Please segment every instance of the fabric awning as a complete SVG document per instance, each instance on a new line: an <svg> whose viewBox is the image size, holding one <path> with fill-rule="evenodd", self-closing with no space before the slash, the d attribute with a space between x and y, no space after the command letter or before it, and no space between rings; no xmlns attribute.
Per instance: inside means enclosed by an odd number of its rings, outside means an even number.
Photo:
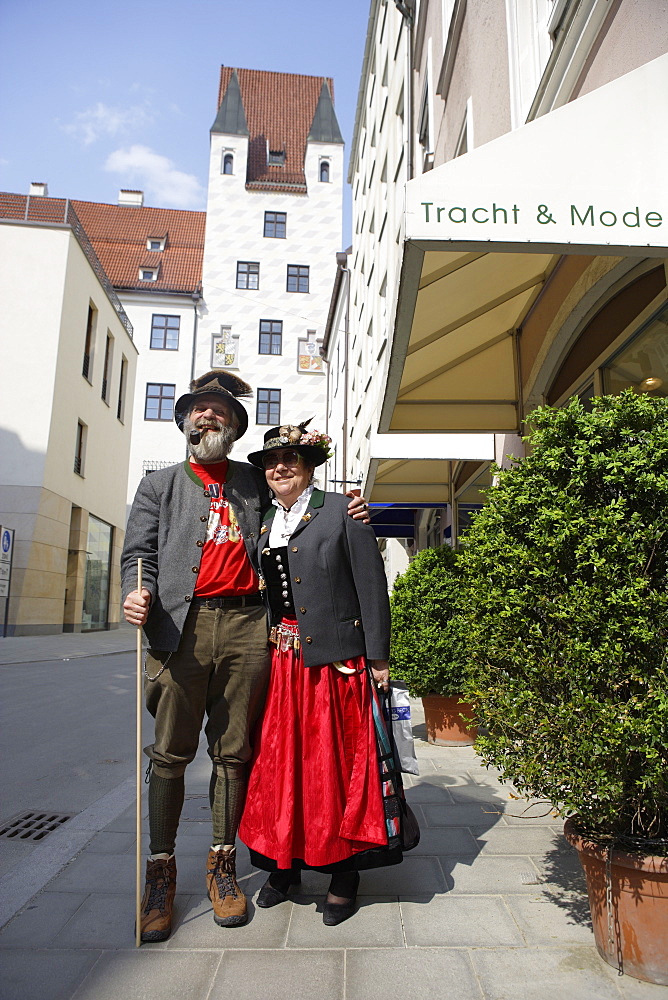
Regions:
<svg viewBox="0 0 668 1000"><path fill-rule="evenodd" d="M488 461L494 458L494 440L492 435L481 434L459 435L453 434L424 436L404 435L373 435L370 444L371 460L364 490L371 503L428 503L435 506L444 506L451 501L451 469L453 461Z"/></svg>
<svg viewBox="0 0 668 1000"><path fill-rule="evenodd" d="M406 187L405 240L387 382L379 425L380 432L518 432L520 425L520 380L517 359L516 334L562 253L614 256L668 256L668 207L665 178L668 147L668 59L667 54L545 116L410 181Z"/></svg>

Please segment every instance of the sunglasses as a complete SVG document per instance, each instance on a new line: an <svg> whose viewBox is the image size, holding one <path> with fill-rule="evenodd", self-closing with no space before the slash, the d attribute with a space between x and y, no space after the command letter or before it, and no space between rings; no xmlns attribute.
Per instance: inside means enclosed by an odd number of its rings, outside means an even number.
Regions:
<svg viewBox="0 0 668 1000"><path fill-rule="evenodd" d="M284 450L281 455L271 451L262 457L263 465L265 469L274 468L279 464L283 464L289 466L297 466L301 460L301 456L297 451L291 450Z"/></svg>

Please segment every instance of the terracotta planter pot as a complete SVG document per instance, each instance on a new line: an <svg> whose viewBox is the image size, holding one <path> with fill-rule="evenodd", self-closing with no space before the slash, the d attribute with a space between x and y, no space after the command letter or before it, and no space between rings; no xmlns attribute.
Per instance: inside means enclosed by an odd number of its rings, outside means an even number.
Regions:
<svg viewBox="0 0 668 1000"><path fill-rule="evenodd" d="M463 746L473 744L477 733L477 728L468 729L460 717L461 713L469 715L473 714L471 706L465 703L459 703L459 696L450 696L430 695L422 698L425 715L428 743L443 746Z"/></svg>
<svg viewBox="0 0 668 1000"><path fill-rule="evenodd" d="M564 829L565 837L577 850L586 879L596 946L599 953L606 962L623 973L658 985L668 985L668 857L634 855L612 850L611 864L607 865L607 849L581 835L571 820L567 820Z"/></svg>

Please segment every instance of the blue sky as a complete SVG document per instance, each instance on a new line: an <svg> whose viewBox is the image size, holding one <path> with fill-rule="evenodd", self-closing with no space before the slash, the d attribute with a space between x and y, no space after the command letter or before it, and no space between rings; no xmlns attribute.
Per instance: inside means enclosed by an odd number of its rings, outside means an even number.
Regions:
<svg viewBox="0 0 668 1000"><path fill-rule="evenodd" d="M369 0L291 0L281 3L269 0L193 0L188 4L174 0L117 0L113 3L78 0L1 0L0 15L0 189L26 194L32 181L48 182L50 196L116 203L120 187L140 188L145 191L145 204L204 210L208 164L209 129L215 117L220 64L334 77L336 111L349 154L369 9ZM349 221L345 221L344 242L349 241Z"/></svg>

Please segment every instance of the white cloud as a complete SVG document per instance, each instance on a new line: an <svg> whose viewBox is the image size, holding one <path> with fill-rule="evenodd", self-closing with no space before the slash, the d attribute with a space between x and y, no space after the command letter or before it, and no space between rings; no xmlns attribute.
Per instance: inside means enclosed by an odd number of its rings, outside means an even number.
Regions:
<svg viewBox="0 0 668 1000"><path fill-rule="evenodd" d="M132 130L149 126L153 120L153 115L147 106L134 105L127 108L117 108L97 102L94 106L76 114L73 121L62 126L64 131L78 139L85 146L90 145L99 139L106 136L118 136Z"/></svg>
<svg viewBox="0 0 668 1000"><path fill-rule="evenodd" d="M171 160L142 145L134 145L127 148L119 149L111 153L105 164L105 170L123 175L123 185L136 185L147 193L157 203L165 207L192 208L203 208L204 192L196 176L178 170Z"/></svg>

